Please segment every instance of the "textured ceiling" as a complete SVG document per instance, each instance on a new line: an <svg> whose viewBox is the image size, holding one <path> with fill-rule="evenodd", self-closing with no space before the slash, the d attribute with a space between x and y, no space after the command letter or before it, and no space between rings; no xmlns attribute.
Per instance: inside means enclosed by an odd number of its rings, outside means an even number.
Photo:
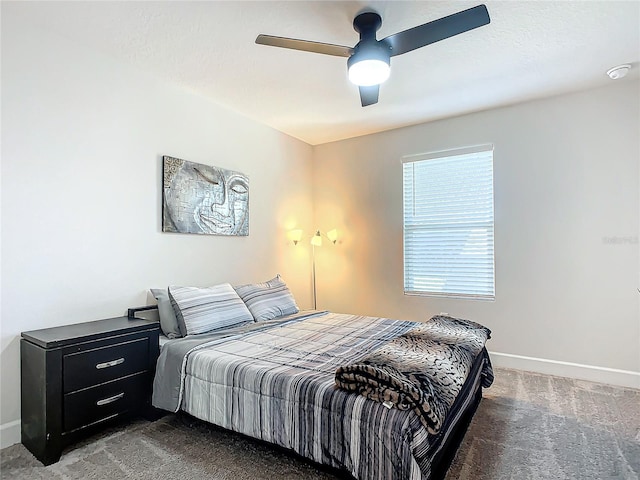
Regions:
<svg viewBox="0 0 640 480"><path fill-rule="evenodd" d="M133 65L313 145L556 94L609 84L605 71L619 63L633 63L632 73L620 82L638 78L640 55L640 1L487 1L492 24L391 59L391 78L381 87L379 104L361 108L357 88L347 80L346 59L257 45L254 38L261 33L353 46L359 40L351 21L359 11L370 7L382 15L383 23L378 38L475 6L481 2L458 1L306 2L275 1L259 2L3 2L2 8L27 18L41 28L50 29L78 43Z"/></svg>

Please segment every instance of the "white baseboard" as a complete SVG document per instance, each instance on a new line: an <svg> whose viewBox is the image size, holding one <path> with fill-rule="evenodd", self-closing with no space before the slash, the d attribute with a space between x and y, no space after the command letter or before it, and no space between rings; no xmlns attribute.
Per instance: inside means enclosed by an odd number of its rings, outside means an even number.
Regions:
<svg viewBox="0 0 640 480"><path fill-rule="evenodd" d="M0 449L16 444L21 442L21 423L20 419L0 425Z"/></svg>
<svg viewBox="0 0 640 480"><path fill-rule="evenodd" d="M638 389L640 389L640 372L629 371L567 362L544 359L496 352L489 352L493 366L529 371L546 374L620 386Z"/></svg>

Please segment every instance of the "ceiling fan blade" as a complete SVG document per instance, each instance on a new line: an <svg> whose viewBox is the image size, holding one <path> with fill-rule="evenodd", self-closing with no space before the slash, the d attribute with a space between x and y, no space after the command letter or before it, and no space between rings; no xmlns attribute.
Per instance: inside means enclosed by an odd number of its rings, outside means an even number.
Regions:
<svg viewBox="0 0 640 480"><path fill-rule="evenodd" d="M336 56L345 57L351 57L354 48L350 47L323 43L289 38L266 35L261 34L256 38L255 43L265 45L291 49Z"/></svg>
<svg viewBox="0 0 640 480"><path fill-rule="evenodd" d="M378 103L379 91L379 85L375 85L371 86L359 86L362 108L373 104Z"/></svg>
<svg viewBox="0 0 640 480"><path fill-rule="evenodd" d="M474 7L439 19L389 36L380 41L387 43L391 48L391 56L395 56L403 54L419 48L482 26L490 23L490 18L485 4Z"/></svg>

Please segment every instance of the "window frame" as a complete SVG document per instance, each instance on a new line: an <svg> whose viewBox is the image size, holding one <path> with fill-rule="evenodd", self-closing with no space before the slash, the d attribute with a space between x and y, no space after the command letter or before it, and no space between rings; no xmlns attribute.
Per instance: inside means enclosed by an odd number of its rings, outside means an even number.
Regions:
<svg viewBox="0 0 640 480"><path fill-rule="evenodd" d="M496 295L495 235L495 205L494 156L495 150L493 144L483 144L473 146L409 155L402 157L402 215L403 267L403 291L405 296L418 296L459 299L466 299L486 301L495 301ZM490 153L491 219L482 228L489 228L491 235L491 273L492 287L490 292L485 294L426 290L408 289L408 276L411 272L407 272L407 222L406 207L407 201L406 197L405 164L435 160L448 160L455 161L454 158L464 155L470 155L475 153L480 154ZM434 230L447 227L451 230L451 223L438 226L425 227L422 231ZM410 227L414 232L419 229L414 225ZM415 195L415 181L413 181L412 186ZM473 222L463 224L469 228Z"/></svg>

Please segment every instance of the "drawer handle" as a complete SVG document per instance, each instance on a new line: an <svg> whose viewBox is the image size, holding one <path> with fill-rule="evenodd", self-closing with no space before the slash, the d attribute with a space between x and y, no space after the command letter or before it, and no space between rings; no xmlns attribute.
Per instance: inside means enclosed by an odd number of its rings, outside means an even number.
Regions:
<svg viewBox="0 0 640 480"><path fill-rule="evenodd" d="M114 402L124 397L124 392L122 392L118 394L104 399L99 400L96 402L97 406L101 406L109 404Z"/></svg>
<svg viewBox="0 0 640 480"><path fill-rule="evenodd" d="M96 364L96 369L102 369L115 366L124 363L125 359L126 358L121 358L107 362Z"/></svg>

